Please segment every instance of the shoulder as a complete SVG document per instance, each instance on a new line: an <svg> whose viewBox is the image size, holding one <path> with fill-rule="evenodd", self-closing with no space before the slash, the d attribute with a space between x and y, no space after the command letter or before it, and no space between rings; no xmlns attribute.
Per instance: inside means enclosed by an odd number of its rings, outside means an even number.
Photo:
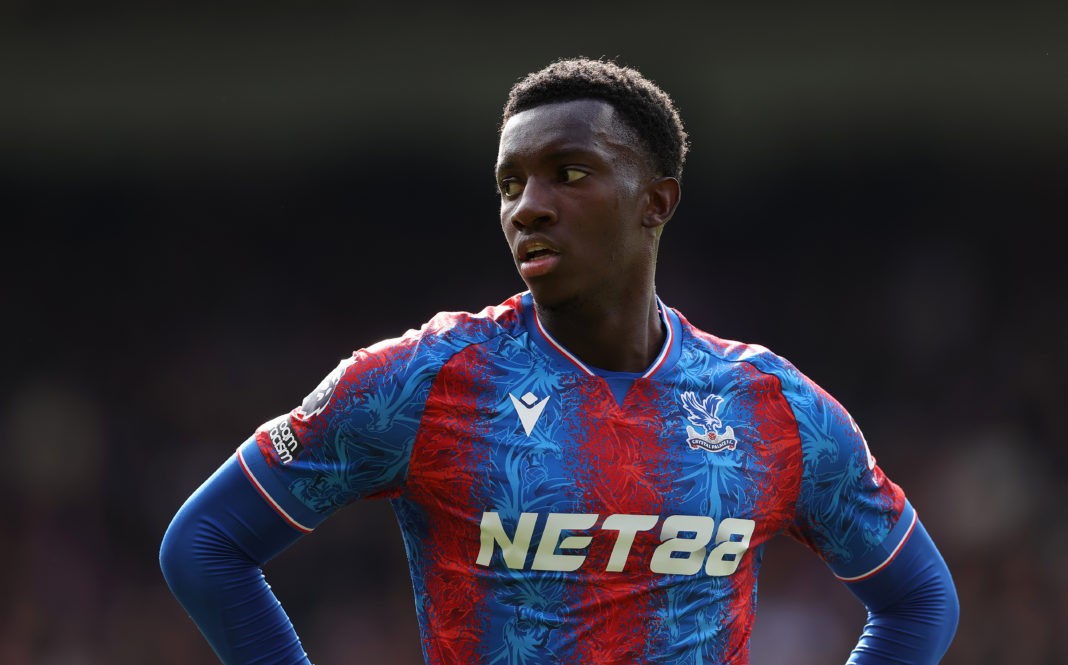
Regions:
<svg viewBox="0 0 1068 665"><path fill-rule="evenodd" d="M683 347L691 353L709 358L733 366L738 369L775 377L786 383L794 383L801 374L790 362L763 345L732 340L719 337L697 327L687 320L683 314L677 312L682 326Z"/></svg>
<svg viewBox="0 0 1068 665"><path fill-rule="evenodd" d="M417 329L411 329L397 337L386 339L356 350L339 362L291 413L291 421L303 439L308 429L328 427L335 423L378 417L384 414L391 416L419 405L434 378L452 357L466 348L512 333L518 325L519 298L513 297L499 305L485 308L479 312L440 312Z"/></svg>
<svg viewBox="0 0 1068 665"><path fill-rule="evenodd" d="M401 339L439 339L453 345L462 346L483 342L503 334L514 334L520 326L521 295L516 295L498 305L488 306L476 313L461 311L453 311L439 312L417 330L409 330Z"/></svg>
<svg viewBox="0 0 1068 665"><path fill-rule="evenodd" d="M340 362L304 400L298 412L303 416L308 417L320 414L335 394L358 394L400 386L426 383L455 355L470 346L487 342L503 335L514 335L519 325L520 298L516 296L499 305L487 307L477 313L463 312L440 312L417 329L411 329L397 337L385 339L357 350Z"/></svg>
<svg viewBox="0 0 1068 665"><path fill-rule="evenodd" d="M498 305L489 306L476 313L460 311L439 312L417 329L410 329L398 337L382 340L354 352L352 361L367 370L377 366L394 366L399 363L407 364L417 360L424 363L443 364L453 355L469 346L484 343L502 335L514 335L520 326L520 296L515 296Z"/></svg>
<svg viewBox="0 0 1068 665"><path fill-rule="evenodd" d="M734 376L740 378L744 377L748 384L757 385L780 393L799 420L806 420L827 409L842 409L833 397L784 357L762 345L721 338L698 328L679 314L683 327L684 346L689 353L707 358L701 364L716 364L724 367L721 371L728 371Z"/></svg>

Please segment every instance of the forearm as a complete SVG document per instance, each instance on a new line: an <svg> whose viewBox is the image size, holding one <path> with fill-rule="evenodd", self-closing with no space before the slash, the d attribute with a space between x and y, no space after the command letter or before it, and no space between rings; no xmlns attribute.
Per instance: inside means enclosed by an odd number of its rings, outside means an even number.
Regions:
<svg viewBox="0 0 1068 665"><path fill-rule="evenodd" d="M224 663L292 664L309 662L290 621L263 576L260 566L302 535L285 523L257 493L241 470L235 458L231 458L191 496L178 512L164 536L160 554L161 568L172 591Z"/></svg>
<svg viewBox="0 0 1068 665"><path fill-rule="evenodd" d="M849 660L849 665L924 665L938 663L951 643L959 618L959 606L954 584L944 561L923 526L919 524L893 561L869 579L848 584L849 588L868 608L869 614L863 633Z"/></svg>

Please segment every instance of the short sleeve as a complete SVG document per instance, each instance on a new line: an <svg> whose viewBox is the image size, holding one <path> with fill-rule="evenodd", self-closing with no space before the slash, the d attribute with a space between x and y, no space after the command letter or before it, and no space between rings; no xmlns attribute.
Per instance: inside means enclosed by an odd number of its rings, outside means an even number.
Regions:
<svg viewBox="0 0 1068 665"><path fill-rule="evenodd" d="M398 495L406 478L410 456L429 390L439 365L421 358L419 333L414 333L360 350L340 362L297 408L260 426L252 437L237 450L240 464L261 494L298 530L310 531L338 508L356 499Z"/></svg>
<svg viewBox="0 0 1068 665"><path fill-rule="evenodd" d="M875 573L889 562L904 543L915 524L916 517L901 488L890 480L878 466L859 427L847 411L831 395L793 368L783 377L784 391L796 417L802 448L803 470L795 517L789 532L821 556L838 578L847 581L857 581Z"/></svg>

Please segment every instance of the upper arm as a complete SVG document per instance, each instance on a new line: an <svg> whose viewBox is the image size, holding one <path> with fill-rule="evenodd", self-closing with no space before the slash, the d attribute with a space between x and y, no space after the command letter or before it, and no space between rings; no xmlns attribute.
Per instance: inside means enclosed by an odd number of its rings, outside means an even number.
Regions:
<svg viewBox="0 0 1068 665"><path fill-rule="evenodd" d="M243 470L262 496L297 530L310 531L338 508L361 497L399 493L406 479L412 448L432 380L440 365L418 353L419 342L416 336L407 336L362 349L340 363L297 408L260 426L252 437L237 451Z"/></svg>
<svg viewBox="0 0 1068 665"><path fill-rule="evenodd" d="M850 415L835 399L806 377L795 371L784 380L784 388L796 418L802 450L803 469L795 516L790 533L820 555L842 581L855 581L876 572L891 560L915 527L916 513L908 502L902 489L888 478L877 464L860 429Z"/></svg>

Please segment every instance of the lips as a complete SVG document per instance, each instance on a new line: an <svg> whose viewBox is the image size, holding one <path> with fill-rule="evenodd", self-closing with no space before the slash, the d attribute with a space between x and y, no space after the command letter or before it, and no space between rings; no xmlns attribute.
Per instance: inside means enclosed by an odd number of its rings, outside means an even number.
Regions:
<svg viewBox="0 0 1068 665"><path fill-rule="evenodd" d="M558 250L547 242L536 239L528 239L518 244L517 253L519 270L524 279L539 277L552 271L560 261L560 254Z"/></svg>

